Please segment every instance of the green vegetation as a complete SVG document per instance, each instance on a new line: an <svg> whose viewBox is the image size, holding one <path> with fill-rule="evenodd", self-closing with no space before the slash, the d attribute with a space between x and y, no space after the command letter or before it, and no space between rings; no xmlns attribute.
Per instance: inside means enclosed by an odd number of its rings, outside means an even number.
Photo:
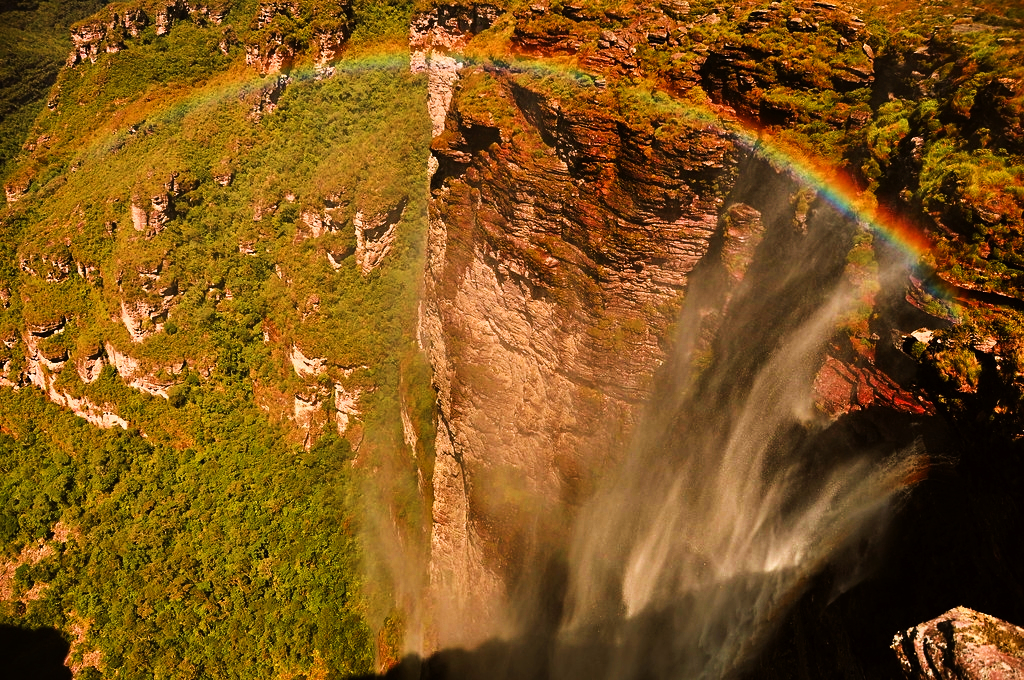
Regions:
<svg viewBox="0 0 1024 680"><path fill-rule="evenodd" d="M1016 296L1024 295L1024 263L1018 255L1024 243L1020 223L1024 208L1024 177L1020 171L1024 145L1020 130L1020 112L1024 106L1024 94L1006 85L1023 74L1016 43L995 42L1022 34L1019 28L1007 27L997 31L958 21L944 21L929 39L908 35L879 49L917 50L920 73L914 88L924 91L925 97L895 97L880 106L867 134L868 156L861 170L871 190L899 198L907 211L927 214L939 227L931 233L936 242L933 265L953 284ZM941 86L927 84L921 72L941 79ZM908 166L918 170L908 174Z"/></svg>
<svg viewBox="0 0 1024 680"><path fill-rule="evenodd" d="M379 50L386 46L392 46L403 51L407 50L408 38L408 30L413 10L412 0L353 0L352 9L355 20L355 29L350 40L355 49L363 48Z"/></svg>
<svg viewBox="0 0 1024 680"><path fill-rule="evenodd" d="M47 555L37 563L24 562L14 578L14 601L0 602L0 622L89 631L74 645L71 663L81 664L83 655L99 649L102 674L127 678L166 677L271 677L321 668L333 675L370 671L373 659L372 640L357 599L356 490L349 471L351 452L347 442L328 435L309 451L293 450L281 429L271 426L262 413L239 395L195 385L190 390L185 436L195 443L183 449L181 435L162 430L151 415L146 440L136 431L99 431L47 402L36 390L0 391L0 470L0 520L5 560L17 559L22 550L44 540ZM37 584L44 586L38 599L24 597Z"/></svg>
<svg viewBox="0 0 1024 680"><path fill-rule="evenodd" d="M10 173L12 159L18 154L35 118L45 106L48 91L72 47L68 31L71 24L101 8L105 0L21 0L5 3L0 10L0 182ZM0 195L0 206L5 199Z"/></svg>
<svg viewBox="0 0 1024 680"><path fill-rule="evenodd" d="M389 591L389 574L362 533L379 525L400 533L411 554L425 549L430 504L416 490L433 468L433 396L428 369L413 340L426 222L426 162L429 134L424 77L409 74L407 57L369 53L369 45L407 34L409 3L355 3L350 14L338 3L302 2L260 30L253 20L257 2L233 2L220 28L198 17L176 19L166 35L156 36L153 18L162 5L147 3L148 24L137 37L118 35L122 48L60 72L48 107L35 119L31 137L46 141L23 153L10 176L30 181L25 196L0 211L0 324L7 377L15 381L34 351L51 363L38 369L53 389L119 415L133 429L102 431L46 402L35 388L0 392L0 559L17 564L12 594L0 603L0 621L16 625L58 627L73 643L72 660L86 677L336 677L369 672L401 648L402 618ZM394 212L395 241L374 271L363 274L354 256L356 215L369 222ZM288 78L262 77L245 64L245 43L262 45L275 30L299 53ZM351 32L358 44L327 79L315 74L307 50L324 30ZM354 399L347 429L336 435L335 391L343 390ZM107 347L107 366L89 383L78 365ZM289 359L293 347L322 363L312 374L299 374ZM127 381L144 378L166 387L166 399L131 388ZM114 351L139 367L113 370ZM29 327L59 329L47 337L26 336ZM295 396L308 400L310 413L298 419ZM377 629L383 626L389 652L378 650ZM30 559L41 538L47 548L41 561ZM403 413L417 441L410 452ZM119 3L103 13L121 12L133 5ZM375 568L372 588L362 578ZM137 328L121 317L136 314Z"/></svg>

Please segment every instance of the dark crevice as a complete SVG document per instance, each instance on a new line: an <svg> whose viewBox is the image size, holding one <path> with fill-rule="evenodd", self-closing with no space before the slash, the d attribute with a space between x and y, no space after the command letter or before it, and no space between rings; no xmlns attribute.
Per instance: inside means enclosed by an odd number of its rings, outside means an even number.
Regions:
<svg viewBox="0 0 1024 680"><path fill-rule="evenodd" d="M14 680L72 680L72 671L64 665L70 649L69 643L58 630L51 628L26 629L0 623L0 676Z"/></svg>

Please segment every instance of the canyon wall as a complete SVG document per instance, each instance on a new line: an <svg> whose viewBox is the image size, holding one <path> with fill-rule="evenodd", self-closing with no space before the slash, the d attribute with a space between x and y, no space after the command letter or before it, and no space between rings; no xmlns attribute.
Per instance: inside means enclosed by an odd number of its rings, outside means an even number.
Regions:
<svg viewBox="0 0 1024 680"><path fill-rule="evenodd" d="M630 129L621 118L602 114L601 93L592 88L584 101L563 102L515 74L478 70L463 76L443 134L434 140L433 153L438 162L431 213L422 337L434 367L441 413L434 478L433 580L440 587L470 597L455 608L486 617L490 605L480 607L480 595L491 599L533 559L537 534L553 539L565 529L564 507L584 496L604 458L622 446L661 362L688 273L708 250L724 200L734 180L735 148L723 133L679 126L658 136L645 120Z"/></svg>
<svg viewBox="0 0 1024 680"><path fill-rule="evenodd" d="M693 296L707 305L686 310L702 332L684 361L697 366L731 345L720 333L760 334L736 321L721 331L733 291L742 286L781 286L792 243L807 241L810 214L818 220L836 205L832 189L757 139L794 125L829 130L844 141L838 152L857 159L876 128L866 98L895 89L892 53L876 69L875 39L852 9L811 2L788 14L777 7L691 10L685 2L605 11L569 4L555 8L540 4L504 14L489 6L442 6L412 21L413 68L429 73L433 129L430 222L420 340L432 363L439 410L434 473L430 581L436 609L435 645L473 644L497 633L511 634L542 605L522 595L544 589L544 567L563 544L575 513L603 472L619 462L650 399L671 391L671 356L679 314ZM822 423L863 411L881 438L897 436L880 423L888 412L907 424L934 416L936 392L963 398L971 384L943 387L922 377L908 348L950 322L906 276L919 272L884 243L885 230L840 205L821 257L856 302L814 368L814 421ZM787 49L756 36L769 31L828 42L833 59L818 72L787 59ZM861 191L888 191L855 171ZM696 297L688 283L700 269L706 290ZM833 98L828 110L811 108L807 101ZM909 216L917 209L908 203L894 206ZM942 345L929 345L934 365Z"/></svg>

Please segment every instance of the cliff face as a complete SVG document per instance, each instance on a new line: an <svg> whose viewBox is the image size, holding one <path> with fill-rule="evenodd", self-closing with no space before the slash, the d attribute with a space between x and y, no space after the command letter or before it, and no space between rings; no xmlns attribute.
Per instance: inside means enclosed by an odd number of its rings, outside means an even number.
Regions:
<svg viewBox="0 0 1024 680"><path fill-rule="evenodd" d="M438 396L439 422L433 483L431 582L438 608L438 643L471 642L510 625L505 605L530 587L530 574L564 538L570 520L602 471L615 464L666 368L679 309L691 298L709 300L688 287L695 269L719 291L699 311L701 332L690 362L729 349L731 333L748 333L729 304L738 286L776 286L793 244L808 239L809 214L827 212L830 187L811 181L752 142L750 130L785 143L795 157L818 154L849 167L877 154L879 129L889 122L873 97L897 97L893 63L911 51L906 45L885 45L854 9L821 2L797 6L690 7L685 3L614 9L536 3L516 11L444 6L413 20L413 66L429 73L434 137L426 289L420 317L420 341L430 354ZM882 280L899 257L855 219L839 220L827 267L859 300L814 368L815 416L822 423L862 411L876 433L888 431L881 421L920 422L938 413L936 402L960 403L972 390L970 379L938 384L927 377L942 347L932 344L933 356L910 350L916 338L948 333L948 317L905 277L920 263L900 264ZM851 174L859 192L886 202L894 192L869 162ZM905 192L892 208L929 231L916 203ZM976 343L965 361L985 353ZM1012 347L1013 331L999 342ZM1000 390L1013 383L1003 372Z"/></svg>
<svg viewBox="0 0 1024 680"><path fill-rule="evenodd" d="M615 98L593 88L560 100L521 74L477 70L463 75L443 132L432 144L439 168L435 173L422 333L434 366L441 414L435 471L434 578L439 584L468 577L486 583L511 578L532 553L529 524L552 522L545 532L559 533L559 508L584 493L602 456L620 445L649 389L654 370L664 358L664 343L688 273L708 249L722 203L733 182L734 147L724 134L683 125L654 128L648 120L631 121L604 112L616 106ZM516 495L537 499L523 517ZM456 592L472 591L454 583Z"/></svg>
<svg viewBox="0 0 1024 680"><path fill-rule="evenodd" d="M930 678L974 680L996 676L1012 678L1024 676L1024 661L1021 657L1024 650L1024 629L987 615L960 606L947 612L941 616L896 634L891 646L907 679Z"/></svg>

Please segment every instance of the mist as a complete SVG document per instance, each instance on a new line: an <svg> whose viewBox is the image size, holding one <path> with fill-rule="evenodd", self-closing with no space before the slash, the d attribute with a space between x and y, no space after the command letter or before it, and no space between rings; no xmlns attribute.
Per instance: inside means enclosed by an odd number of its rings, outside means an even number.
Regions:
<svg viewBox="0 0 1024 680"><path fill-rule="evenodd" d="M731 276L724 266L720 240L691 275L674 345L633 436L563 536L535 536L532 565L511 589L500 635L473 651L448 650L434 656L420 672L425 677L673 678L726 678L741 675L818 574L829 567L837 574L835 589L854 586L873 554L895 505L928 463L921 444L858 443L814 406L814 380L831 342L856 306L857 290L846 275L846 255L858 230L865 229L819 198L802 219L794 219L793 194L766 196L758 189L758 173L773 172L764 165L734 191L733 201L756 205L766 226L745 272ZM899 281L899 273L881 272L883 281Z"/></svg>

